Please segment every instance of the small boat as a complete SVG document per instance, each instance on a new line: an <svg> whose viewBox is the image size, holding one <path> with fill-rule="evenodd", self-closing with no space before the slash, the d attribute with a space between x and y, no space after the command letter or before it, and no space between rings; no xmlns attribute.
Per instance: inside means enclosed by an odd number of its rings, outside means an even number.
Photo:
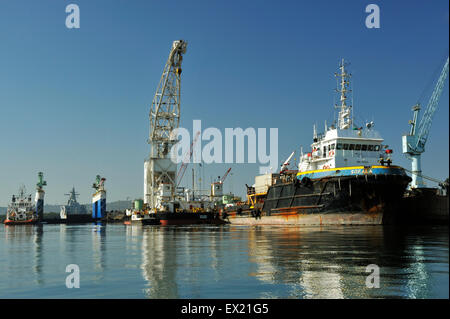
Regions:
<svg viewBox="0 0 450 319"><path fill-rule="evenodd" d="M127 209L126 212L127 220L125 220L124 224L129 225L135 224L150 225L159 225L160 223L159 219L155 217L155 214L150 214L148 210L143 210L143 200L139 199L138 199L134 201L134 208L132 209Z"/></svg>

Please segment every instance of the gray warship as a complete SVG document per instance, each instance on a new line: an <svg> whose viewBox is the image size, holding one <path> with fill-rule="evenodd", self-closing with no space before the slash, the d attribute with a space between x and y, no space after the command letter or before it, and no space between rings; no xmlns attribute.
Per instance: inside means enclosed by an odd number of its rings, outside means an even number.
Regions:
<svg viewBox="0 0 450 319"><path fill-rule="evenodd" d="M80 194L76 193L74 186L69 193L64 195L69 196L68 201L66 205L61 206L60 214L60 218L68 222L86 222L91 220L92 218L91 214L87 210L85 206L78 203L76 197Z"/></svg>

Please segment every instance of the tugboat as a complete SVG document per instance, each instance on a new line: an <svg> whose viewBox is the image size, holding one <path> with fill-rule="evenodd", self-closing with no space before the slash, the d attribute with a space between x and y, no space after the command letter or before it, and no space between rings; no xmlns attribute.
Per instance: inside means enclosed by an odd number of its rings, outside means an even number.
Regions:
<svg viewBox="0 0 450 319"><path fill-rule="evenodd" d="M43 181L43 173L39 171L38 176L38 181L36 189L35 205L33 205L32 200L32 194L26 195L26 189L23 184L19 189L19 193L17 196L13 194L11 202L8 206L6 218L4 222L5 225L26 225L35 224L41 222L43 218L44 197L45 193L42 187L47 185L46 181Z"/></svg>
<svg viewBox="0 0 450 319"><path fill-rule="evenodd" d="M88 222L92 221L92 216L87 210L85 206L78 204L76 197L80 194L76 193L74 186L70 192L70 193L64 195L69 196L68 201L66 205L61 206L60 215L61 220L65 220L67 224L68 223L84 222Z"/></svg>
<svg viewBox="0 0 450 319"><path fill-rule="evenodd" d="M264 194L262 201L246 210L241 209L231 212L225 212L224 217L233 224L329 225L374 224L392 223L395 218L406 187L411 180L402 167L392 165L391 155L393 151L384 142L379 133L375 131L373 122L366 123L365 127L356 125L353 119L352 105L347 104L351 75L345 70L346 64L343 59L339 66L340 72L335 74L340 80L340 86L336 91L340 93L340 105L335 105L339 111L337 119L329 128L325 123L324 133L318 134L315 125L313 132L313 141L310 152L301 155L297 170L288 170L284 163L280 172L256 177L255 186L250 193Z"/></svg>
<svg viewBox="0 0 450 319"><path fill-rule="evenodd" d="M10 204L8 205L6 218L4 222L5 225L13 225L30 224L34 224L38 222L38 217L34 211L34 206L32 202L32 198L31 194L26 195L26 190L24 185L19 188L19 195L12 195L12 199Z"/></svg>

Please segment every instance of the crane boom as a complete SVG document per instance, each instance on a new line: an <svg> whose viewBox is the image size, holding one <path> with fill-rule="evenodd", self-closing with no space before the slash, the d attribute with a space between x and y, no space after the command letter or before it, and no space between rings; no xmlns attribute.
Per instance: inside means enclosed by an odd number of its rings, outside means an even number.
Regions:
<svg viewBox="0 0 450 319"><path fill-rule="evenodd" d="M281 166L280 172L282 172L286 170L287 170L288 167L290 163L289 163L295 152L296 151L293 151L283 164Z"/></svg>
<svg viewBox="0 0 450 319"><path fill-rule="evenodd" d="M231 170L231 166L226 172L222 178L221 177L220 183L223 183L225 180L227 176Z"/></svg>
<svg viewBox="0 0 450 319"><path fill-rule="evenodd" d="M192 143L191 144L190 149L188 153L187 152L184 161L183 159L182 165L181 165L176 178L177 182L177 185L178 187L185 173L187 166L189 162L192 157L194 146L196 143L200 134L198 131Z"/></svg>
<svg viewBox="0 0 450 319"><path fill-rule="evenodd" d="M418 152L424 152L426 143L432 123L432 119L437 107L440 97L442 93L446 78L447 78L449 70L449 59L448 56L442 71L431 96L424 114L423 115L418 127L418 132L416 145L414 145L414 149Z"/></svg>
<svg viewBox="0 0 450 319"><path fill-rule="evenodd" d="M410 133L402 137L402 150L404 154L412 160L412 179L410 187L413 188L421 188L425 187L422 177L423 177L421 169L421 154L425 152L425 145L427 141L432 123L433 116L436 111L441 94L449 72L449 60L448 56L431 96L424 113L419 123L417 125L418 116L420 109L420 105L415 105L412 109L414 113L413 120L408 122L411 126Z"/></svg>

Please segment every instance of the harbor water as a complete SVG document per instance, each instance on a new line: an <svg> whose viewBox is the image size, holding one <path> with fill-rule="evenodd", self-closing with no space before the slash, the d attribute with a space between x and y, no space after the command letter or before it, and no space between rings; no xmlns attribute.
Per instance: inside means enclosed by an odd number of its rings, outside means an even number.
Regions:
<svg viewBox="0 0 450 319"><path fill-rule="evenodd" d="M14 226L0 227L0 298L239 298L449 298L449 227L435 226L400 228L381 226L311 227L276 227L272 226L242 227L229 225L221 226L175 226L171 227L111 224L103 225L66 225ZM367 287L367 279L371 272L366 272L367 265L377 265L379 269L379 288ZM73 274L65 268L69 265L76 265L79 270L79 288L67 288L66 279Z"/></svg>

